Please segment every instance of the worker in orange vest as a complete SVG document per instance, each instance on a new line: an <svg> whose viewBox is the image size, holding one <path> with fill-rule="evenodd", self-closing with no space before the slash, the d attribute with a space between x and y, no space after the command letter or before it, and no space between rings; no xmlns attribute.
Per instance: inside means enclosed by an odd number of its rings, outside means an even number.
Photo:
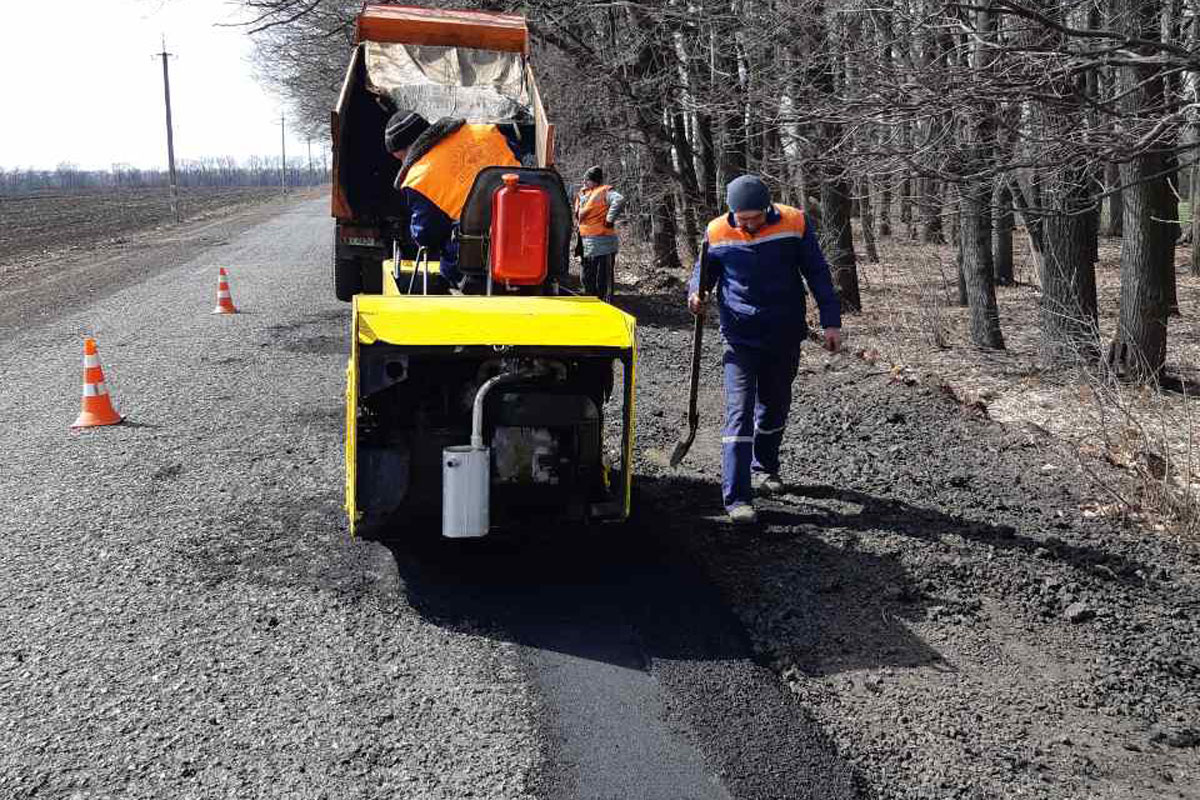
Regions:
<svg viewBox="0 0 1200 800"><path fill-rule="evenodd" d="M596 296L606 301L611 300L614 286L615 259L619 246L619 240L615 226L625 204L625 199L609 185L604 184L603 169L594 165L585 174L584 183L576 197L574 209L582 246L582 278L585 293Z"/></svg>
<svg viewBox="0 0 1200 800"><path fill-rule="evenodd" d="M792 387L798 372L801 343L807 339L806 296L810 292L816 301L826 349L836 353L841 343L841 305L813 228L802 210L773 202L767 185L758 175L741 175L727 185L728 212L707 224L705 253L697 263L689 286L688 309L699 316L709 295L716 295L722 338L726 411L722 446L723 501L733 524L754 524L757 520L753 494L780 495L788 490L780 474L780 452L792 400Z"/></svg>
<svg viewBox="0 0 1200 800"><path fill-rule="evenodd" d="M401 110L392 115L384 130L384 146L402 164L394 182L401 196L400 216L407 218L407 229L413 243L428 250L430 256L439 258L441 275L453 286L461 288L463 276L458 269L458 243L454 234L469 192L478 173L488 166L520 166L520 159L529 154L510 130L494 124L468 124L462 119L443 118L432 124L415 111Z"/></svg>

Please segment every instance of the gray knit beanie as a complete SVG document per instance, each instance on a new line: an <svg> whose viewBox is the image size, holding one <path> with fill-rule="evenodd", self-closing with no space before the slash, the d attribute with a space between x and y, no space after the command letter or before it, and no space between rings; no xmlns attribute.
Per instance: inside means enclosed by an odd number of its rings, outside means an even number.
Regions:
<svg viewBox="0 0 1200 800"><path fill-rule="evenodd" d="M730 182L727 187L727 203L731 211L735 212L756 211L765 211L771 207L770 191L766 185L757 175L742 175Z"/></svg>

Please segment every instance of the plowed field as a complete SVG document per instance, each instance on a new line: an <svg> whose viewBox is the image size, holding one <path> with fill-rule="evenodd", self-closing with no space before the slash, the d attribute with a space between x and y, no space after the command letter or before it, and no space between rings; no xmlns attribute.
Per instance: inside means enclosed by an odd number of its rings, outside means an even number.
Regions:
<svg viewBox="0 0 1200 800"><path fill-rule="evenodd" d="M15 261L35 260L40 256L66 249L73 249L120 241L125 234L172 223L169 189L161 188L109 188L68 191L44 191L28 194L0 196L0 266ZM279 195L278 188L263 187L247 188L187 188L181 192L181 207L185 220L194 220L230 206L261 201Z"/></svg>

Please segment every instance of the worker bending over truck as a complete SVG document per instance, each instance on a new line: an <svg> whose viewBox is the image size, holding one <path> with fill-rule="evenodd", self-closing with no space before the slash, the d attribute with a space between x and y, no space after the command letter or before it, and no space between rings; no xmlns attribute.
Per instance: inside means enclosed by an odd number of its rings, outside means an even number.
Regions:
<svg viewBox="0 0 1200 800"><path fill-rule="evenodd" d="M400 197L401 232L406 228L412 242L439 259L441 275L454 287L462 289L463 276L458 269L458 244L455 231L469 192L479 172L489 166L519 166L526 152L518 140L504 131L513 129L493 124L468 124L462 119L443 118L432 124L416 111L403 110L391 115L384 132L384 147L403 164L394 182Z"/></svg>

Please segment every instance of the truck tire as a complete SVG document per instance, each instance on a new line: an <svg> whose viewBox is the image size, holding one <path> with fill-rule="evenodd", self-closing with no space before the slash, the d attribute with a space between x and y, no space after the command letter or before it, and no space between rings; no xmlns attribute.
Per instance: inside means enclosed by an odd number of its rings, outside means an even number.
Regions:
<svg viewBox="0 0 1200 800"><path fill-rule="evenodd" d="M335 254L332 264L332 270L335 295L341 301L348 302L357 294L362 291L361 269L358 260L349 258L338 258Z"/></svg>
<svg viewBox="0 0 1200 800"><path fill-rule="evenodd" d="M360 291L365 294L383 294L382 260L368 258L357 261L361 272Z"/></svg>

